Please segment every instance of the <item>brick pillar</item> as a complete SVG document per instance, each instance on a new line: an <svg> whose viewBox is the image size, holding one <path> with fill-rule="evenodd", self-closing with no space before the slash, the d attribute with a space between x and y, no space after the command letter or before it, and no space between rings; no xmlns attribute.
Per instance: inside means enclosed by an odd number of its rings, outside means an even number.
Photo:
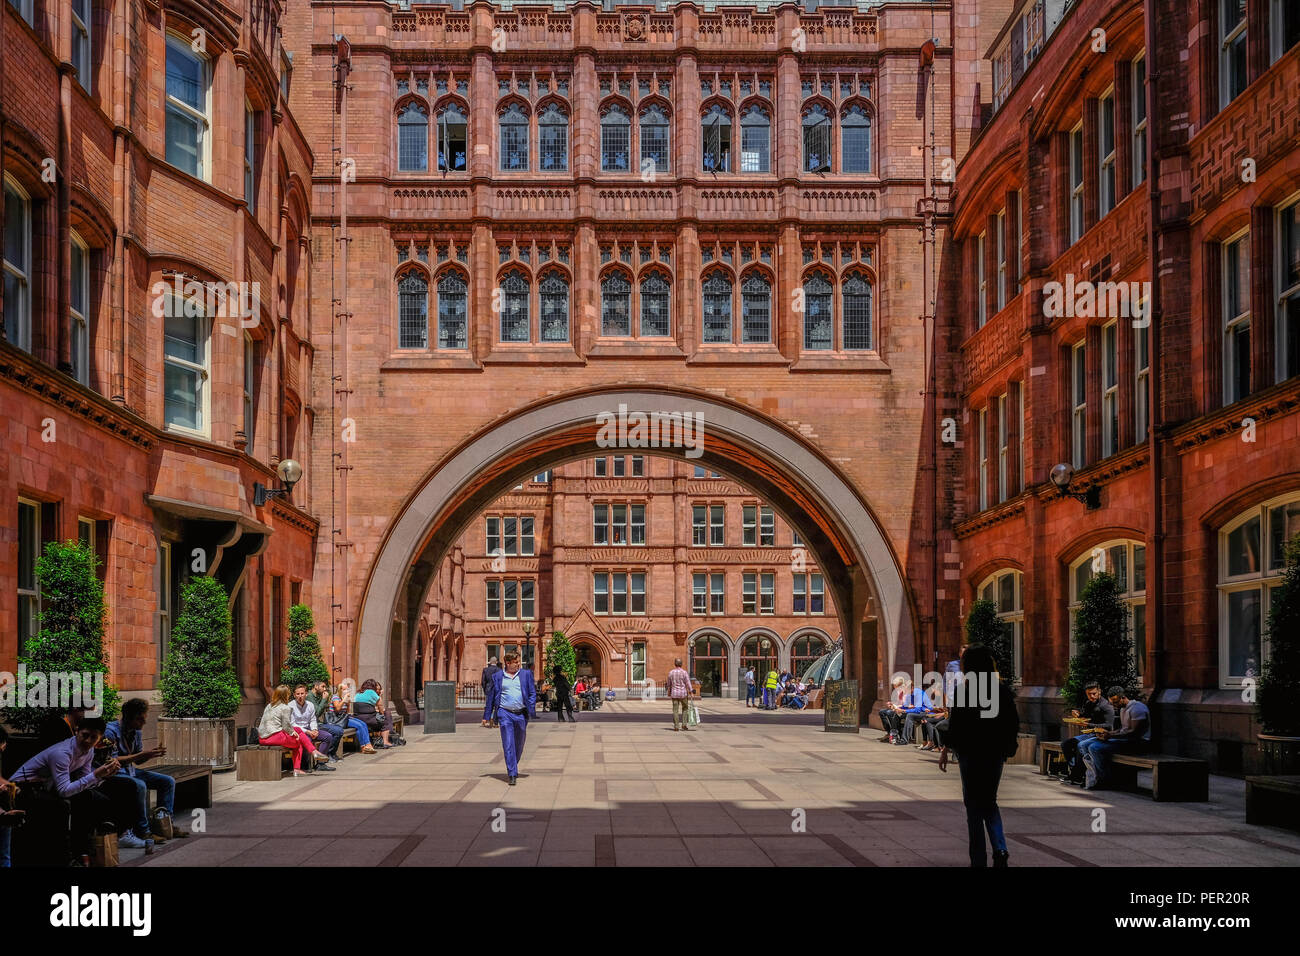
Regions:
<svg viewBox="0 0 1300 956"><path fill-rule="evenodd" d="M1136 431L1135 412L1136 366L1135 341L1139 330L1134 330L1132 318L1120 317L1117 322L1117 349L1118 407L1119 422L1118 433L1118 448L1122 450L1134 444ZM1130 301L1132 308L1136 309L1136 299Z"/></svg>
<svg viewBox="0 0 1300 956"><path fill-rule="evenodd" d="M1028 243L1028 274L1043 273L1068 246L1069 228L1069 206L1068 133L1056 131L1047 140L1034 140L1028 146L1028 168L1031 179L1028 194L1030 205L1027 211L1027 231L1035 241Z"/></svg>
<svg viewBox="0 0 1300 956"><path fill-rule="evenodd" d="M773 131L775 135L776 154L773 168L779 179L795 179L800 175L802 141L800 107L801 98L798 59L793 53L783 53L778 57L776 83L775 115L773 119Z"/></svg>
<svg viewBox="0 0 1300 956"><path fill-rule="evenodd" d="M986 321L990 321L997 314L997 239L998 223L996 214L990 214L985 218L984 229L985 240L984 247L984 269L985 285L984 300Z"/></svg>
<svg viewBox="0 0 1300 956"><path fill-rule="evenodd" d="M1202 244L1200 251L1202 283L1201 324L1201 337L1206 346L1200 350L1204 386L1199 409L1203 413L1220 407L1224 404L1223 369L1223 312L1222 249L1218 243L1209 242ZM1152 354L1152 362L1161 361L1161 356ZM1162 379L1165 364L1162 360Z"/></svg>
<svg viewBox="0 0 1300 956"><path fill-rule="evenodd" d="M598 242L593 222L589 219L578 223L575 237L573 266L574 274L573 319L574 324L573 343L579 354L584 354L595 342L600 332L598 302L598 275L600 263Z"/></svg>
<svg viewBox="0 0 1300 956"><path fill-rule="evenodd" d="M579 180L595 176L599 169L599 95L593 55L588 51L584 50L576 53L571 81L572 127L572 141L571 146L573 174ZM575 13L575 29L579 21L591 13L587 10L580 10Z"/></svg>
<svg viewBox="0 0 1300 956"><path fill-rule="evenodd" d="M55 329L50 339L55 348L55 365L62 371L71 372L71 340L69 324L70 306L71 239L70 203L71 155L72 75L70 65L66 64L60 70L60 116L58 136L58 178L55 191L57 254L56 260ZM60 35L60 47L70 52L70 17ZM37 311L32 309L33 327L36 323Z"/></svg>
<svg viewBox="0 0 1300 956"><path fill-rule="evenodd" d="M486 224L476 223L473 228L469 261L471 300L469 345L474 359L480 361L491 352L498 335L499 312L493 311L497 259L491 230Z"/></svg>
<svg viewBox="0 0 1300 956"><path fill-rule="evenodd" d="M1022 382L1010 382L1007 389L1006 409L1007 453L1007 490L1008 498L1013 497L1022 490L1019 479L1019 441L1020 435L1019 400L1024 387Z"/></svg>
<svg viewBox="0 0 1300 956"><path fill-rule="evenodd" d="M700 251L697 227L693 221L687 221L680 227L677 238L676 288L678 325L678 345L687 356L693 356L699 347L701 334L699 325L701 305L700 298Z"/></svg>
<svg viewBox="0 0 1300 956"><path fill-rule="evenodd" d="M801 346L801 317L793 311L793 290L799 287L799 278L801 267L801 242L797 226L788 223L782 230L778 250L778 270L773 292L773 318L776 324L777 336L774 340L783 355L792 361L797 360Z"/></svg>
<svg viewBox="0 0 1300 956"><path fill-rule="evenodd" d="M1130 59L1117 59L1114 64L1115 143L1116 147L1115 169L1116 173L1116 204L1132 190L1135 163L1141 159L1133 156L1133 114L1132 67Z"/></svg>
<svg viewBox="0 0 1300 956"><path fill-rule="evenodd" d="M1249 291L1251 312L1251 377L1252 391L1258 391L1274 383L1276 374L1274 253L1274 209L1270 203L1260 202L1251 207Z"/></svg>
<svg viewBox="0 0 1300 956"><path fill-rule="evenodd" d="M486 52L477 52L473 61L469 100L468 134L470 154L468 168L472 178L489 177L493 172L493 150L495 118L496 84L491 55Z"/></svg>
<svg viewBox="0 0 1300 956"><path fill-rule="evenodd" d="M1091 464L1101 459L1101 410L1102 376L1101 364L1102 342L1101 325L1089 325L1086 330L1085 342L1087 418L1085 433L1085 464Z"/></svg>
<svg viewBox="0 0 1300 956"><path fill-rule="evenodd" d="M1098 99L1090 98L1084 101L1083 120L1083 153L1082 160L1084 191L1084 214L1083 231L1085 232L1098 222L1099 216L1099 118ZM1067 197L1069 196L1068 163L1069 156L1067 152Z"/></svg>

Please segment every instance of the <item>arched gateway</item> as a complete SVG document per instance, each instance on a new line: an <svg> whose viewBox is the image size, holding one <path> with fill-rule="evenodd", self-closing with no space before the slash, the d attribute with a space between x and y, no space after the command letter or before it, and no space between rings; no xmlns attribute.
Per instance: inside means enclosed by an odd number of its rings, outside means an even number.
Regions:
<svg viewBox="0 0 1300 956"><path fill-rule="evenodd" d="M861 495L817 449L787 428L749 408L712 395L681 389L645 387L634 389L594 389L547 398L511 413L454 448L430 471L400 509L372 560L359 606L355 651L360 674L381 675L385 686L405 687L410 683L405 654L393 646L414 630L429 583L447 549L483 508L521 480L560 463L607 452L610 418L625 423L628 450L675 457L728 475L771 503L799 534L824 572L834 595L846 641L846 676L863 679L862 694L868 701L875 696L877 675L912 663L914 614L893 549ZM691 431L684 433L689 447L636 446L638 422L684 420L703 424L698 446Z"/></svg>

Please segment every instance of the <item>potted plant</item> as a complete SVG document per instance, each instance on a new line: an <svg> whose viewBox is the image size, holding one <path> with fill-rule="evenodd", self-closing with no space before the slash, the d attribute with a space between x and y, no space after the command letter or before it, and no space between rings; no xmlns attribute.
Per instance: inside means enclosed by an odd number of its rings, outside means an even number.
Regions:
<svg viewBox="0 0 1300 956"><path fill-rule="evenodd" d="M289 634L285 658L281 668L280 681L292 688L304 683L310 690L317 680L329 683L330 673L324 662L318 637L314 630L314 622L311 608L303 603L290 607L288 619Z"/></svg>
<svg viewBox="0 0 1300 956"><path fill-rule="evenodd" d="M1285 551L1285 565L1281 585L1272 590L1266 632L1269 642L1269 652L1258 687L1257 714L1264 730L1258 737L1264 772L1268 774L1300 774L1300 712L1296 709L1300 696L1300 534L1288 541Z"/></svg>
<svg viewBox="0 0 1300 956"><path fill-rule="evenodd" d="M41 598L39 629L18 655L20 681L7 687L0 698L5 705L0 711L0 720L17 730L5 752L6 768L15 767L38 751L36 732L47 719L58 716L68 707L84 703L94 716L115 719L120 705L117 689L106 682L108 669L104 653L105 606L103 585L96 573L97 559L92 549L76 541L48 543L35 566Z"/></svg>
<svg viewBox="0 0 1300 956"><path fill-rule="evenodd" d="M168 749L168 762L211 765L214 769L227 769L234 766L235 730L234 717L241 703L241 689L231 661L231 617L225 588L215 578L196 575L181 588L181 611L174 626L160 684L165 716L158 719L160 744Z"/></svg>

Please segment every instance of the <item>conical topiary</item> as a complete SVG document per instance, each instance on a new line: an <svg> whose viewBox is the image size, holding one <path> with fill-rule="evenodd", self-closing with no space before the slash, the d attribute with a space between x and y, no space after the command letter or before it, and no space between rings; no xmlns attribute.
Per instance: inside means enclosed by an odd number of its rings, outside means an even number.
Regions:
<svg viewBox="0 0 1300 956"><path fill-rule="evenodd" d="M1281 584L1272 590L1267 625L1269 652L1258 687L1257 714L1266 734L1282 736L1300 736L1300 655L1300 534L1287 543L1285 554L1285 568Z"/></svg>
<svg viewBox="0 0 1300 956"><path fill-rule="evenodd" d="M84 704L92 711L97 703L105 719L116 718L119 706L118 691L104 680L103 700L95 700L96 688L84 686L88 675L109 673L104 652L105 606L103 585L96 575L97 558L90 548L76 541L48 543L35 565L41 601L38 630L19 651L18 663L26 668L28 687L12 688L11 693L23 693L22 704L0 710L0 720L23 732L35 732L45 720L69 707ZM72 694L62 701L58 689L60 685ZM50 706L25 706L36 699Z"/></svg>
<svg viewBox="0 0 1300 956"><path fill-rule="evenodd" d="M231 618L226 591L218 580L206 576L194 576L181 588L180 613L172 629L169 650L159 684L166 717L225 719L235 716L241 701L241 689L231 661Z"/></svg>
<svg viewBox="0 0 1300 956"><path fill-rule="evenodd" d="M1098 682L1104 694L1110 687L1118 685L1130 691L1138 689L1139 680L1135 667L1133 644L1128 631L1128 611L1120 597L1121 589L1117 578L1109 572L1102 572L1093 577L1083 589L1074 622L1076 653L1070 660L1067 677L1061 693L1068 707L1081 707L1086 699L1084 689L1089 682Z"/></svg>
<svg viewBox="0 0 1300 956"><path fill-rule="evenodd" d="M330 673L324 661L318 637L314 630L314 621L310 606L298 603L290 608L288 619L289 634L285 657L281 668L280 681L292 688L302 683L310 689L317 680L329 682Z"/></svg>
<svg viewBox="0 0 1300 956"><path fill-rule="evenodd" d="M978 600L973 604L965 625L966 642L972 645L981 644L988 648L997 663L1000 679L1010 687L1014 688L1017 682L1014 663L1014 650L1010 628L997 618L997 604L991 600Z"/></svg>
<svg viewBox="0 0 1300 956"><path fill-rule="evenodd" d="M562 631L555 630L546 648L545 659L545 678L549 678L555 667L559 666L572 686L576 677L576 654L574 648Z"/></svg>

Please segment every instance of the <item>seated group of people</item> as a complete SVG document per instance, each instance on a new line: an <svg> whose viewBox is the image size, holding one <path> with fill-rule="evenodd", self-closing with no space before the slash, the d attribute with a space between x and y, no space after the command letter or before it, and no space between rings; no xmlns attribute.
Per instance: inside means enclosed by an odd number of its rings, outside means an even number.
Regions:
<svg viewBox="0 0 1300 956"><path fill-rule="evenodd" d="M587 710L597 710L601 704L602 696L598 678L578 676L572 686L560 667L556 666L553 670L550 680L543 682L538 688L538 706L544 710L555 710L560 722L564 722L566 712L570 721L574 721L573 712L578 701L585 702ZM609 699L613 699L611 690Z"/></svg>
<svg viewBox="0 0 1300 956"><path fill-rule="evenodd" d="M73 708L47 721L38 734L39 753L22 764L7 781L0 777L0 867L11 866L15 827L20 826L21 862L86 866L94 834L117 833L119 847L151 850L154 844L188 836L190 832L173 821L175 779L139 765L166 754L165 748L144 749L142 732L150 704L139 697L124 702L120 719L110 722L85 716L85 708ZM149 791L157 792L157 810L149 812ZM7 746L7 735L0 727L0 752Z"/></svg>
<svg viewBox="0 0 1300 956"><path fill-rule="evenodd" d="M1093 682L1085 687L1086 700L1081 708L1071 711L1069 716L1086 718L1089 722L1087 732L1062 740L1062 753L1067 768L1060 778L1062 784L1082 785L1089 790L1102 789L1108 780L1112 756L1118 753L1140 753L1149 749L1151 736L1150 712L1146 705L1119 685L1108 688L1104 700L1099 683Z"/></svg>
<svg viewBox="0 0 1300 956"><path fill-rule="evenodd" d="M316 764L320 769L332 771L337 763L339 750L348 727L354 729L363 754L377 753L370 734L377 734L380 739L379 749L388 749L406 742L395 730L391 709L382 699L382 685L370 678L354 696L345 684L333 690L325 681L317 681L309 691L305 684L299 684L291 691L284 683L276 687L263 713L257 729L258 743L264 746L282 746L291 753L295 777L303 772L302 761L304 752L309 758L308 771Z"/></svg>
<svg viewBox="0 0 1300 956"><path fill-rule="evenodd" d="M917 744L918 729L921 737L920 749L928 751L943 749L944 722L948 719L951 693L948 687L950 682L946 675L945 685L936 684L928 691L915 687L912 681L902 676L893 678L890 704L878 713L884 733L880 741L898 745Z"/></svg>

